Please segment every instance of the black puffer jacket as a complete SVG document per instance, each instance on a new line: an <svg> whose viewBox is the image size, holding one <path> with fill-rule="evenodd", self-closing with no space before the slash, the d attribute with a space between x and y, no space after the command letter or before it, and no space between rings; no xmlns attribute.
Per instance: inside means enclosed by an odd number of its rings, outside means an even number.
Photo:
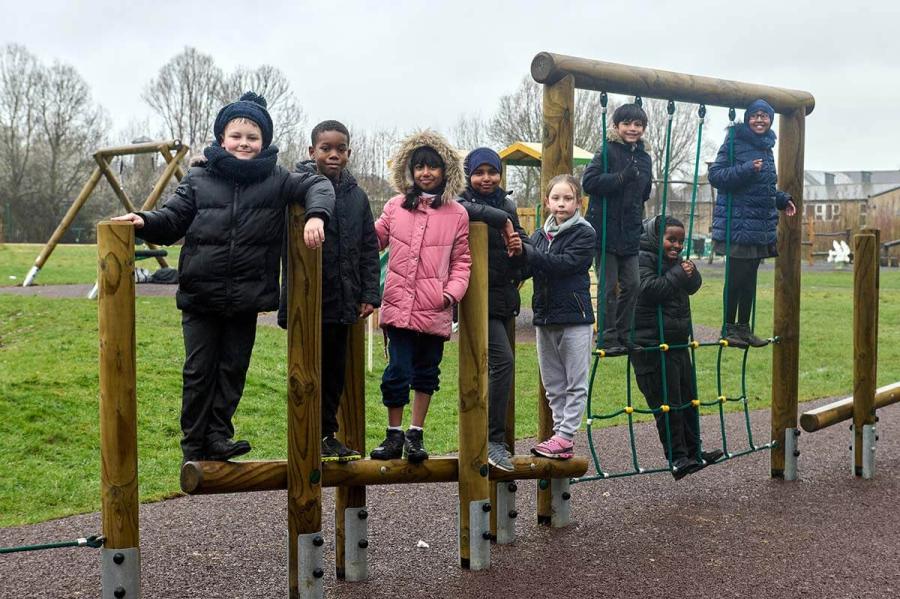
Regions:
<svg viewBox="0 0 900 599"><path fill-rule="evenodd" d="M698 269L689 278L682 268L680 259L674 260L663 257L661 275L658 268L659 228L659 216L644 221L639 257L640 289L635 309L634 322L634 339L637 344L645 347L661 344L658 326L657 307L662 306L664 342L671 344L681 344L689 341L691 324L691 314L689 296L695 293L702 286L702 278Z"/></svg>
<svg viewBox="0 0 900 599"><path fill-rule="evenodd" d="M506 225L507 219L511 221L514 229L522 238L524 243L529 243L526 232L521 228L516 211L516 205L501 188L495 194L489 197L481 196L469 188L459 198L461 205L466 208L470 221L485 222L488 226L488 249L489 288L488 305L489 318L506 319L518 315L520 308L520 298L518 287L523 277L523 271L526 266L525 253L515 257L508 256L502 233Z"/></svg>
<svg viewBox="0 0 900 599"><path fill-rule="evenodd" d="M348 170L343 170L338 184L334 186L336 199L334 213L326 227L322 259L322 321L328 323L352 324L357 322L360 304L367 303L376 307L380 306L380 269L378 245L373 216L368 197ZM287 325L287 278L286 273L287 257L286 250L283 257L281 299L278 314L278 324L284 329ZM314 160L299 162L296 166L296 172L312 175L317 173Z"/></svg>
<svg viewBox="0 0 900 599"><path fill-rule="evenodd" d="M287 202L298 202L306 206L306 217L317 216L328 222L334 207L334 191L326 177L306 173L292 174L277 165L268 177L255 183L241 184L214 174L205 167L192 167L160 210L139 213L146 223L139 233L142 238L154 243L171 244L184 237L184 243L179 259L179 285L175 300L179 309L194 312L224 314L269 311L278 308L279 292L278 277Z"/></svg>
<svg viewBox="0 0 900 599"><path fill-rule="evenodd" d="M624 142L614 127L607 131L608 169L604 172L602 150L598 151L584 172L582 183L583 189L590 197L589 206L585 217L597 233L598 249L602 243L603 207L602 197L607 197L606 250L620 256L632 256L638 254L643 215L643 205L650 196L652 176L652 161L641 140L633 145ZM637 167L637 176L629 179L623 171Z"/></svg>
<svg viewBox="0 0 900 599"><path fill-rule="evenodd" d="M551 241L541 228L531 236L531 243L524 245L530 272L534 279L534 285L532 306L534 315L533 322L534 326L551 325L589 324L595 322L591 303L589 270L594 256L596 241L596 234L588 222L577 213Z"/></svg>

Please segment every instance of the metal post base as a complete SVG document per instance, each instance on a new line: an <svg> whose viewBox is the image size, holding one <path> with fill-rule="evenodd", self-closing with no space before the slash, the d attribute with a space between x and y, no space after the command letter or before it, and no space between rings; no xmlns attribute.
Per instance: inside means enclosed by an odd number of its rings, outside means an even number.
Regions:
<svg viewBox="0 0 900 599"><path fill-rule="evenodd" d="M509 544L514 542L516 534L515 527L515 520L518 514L516 508L516 496L517 486L515 482L499 482L496 487L497 504L494 506L497 511L496 516L496 542L499 544Z"/></svg>
<svg viewBox="0 0 900 599"><path fill-rule="evenodd" d="M800 452L798 448L801 431L796 428L787 428L784 433L785 435L784 466L783 477L785 481L793 481L798 480L799 476L798 471L798 459Z"/></svg>
<svg viewBox="0 0 900 599"><path fill-rule="evenodd" d="M863 425L863 442L862 465L862 475L863 479L873 479L875 472L875 455L877 438L875 425Z"/></svg>
<svg viewBox="0 0 900 599"><path fill-rule="evenodd" d="M93 300L97 298L99 290L99 287L97 282L96 281L86 297L89 299Z"/></svg>
<svg viewBox="0 0 900 599"><path fill-rule="evenodd" d="M297 569L299 597L303 599L322 599L324 590L323 583L323 553L324 540L320 532L298 535L297 539L298 571Z"/></svg>
<svg viewBox="0 0 900 599"><path fill-rule="evenodd" d="M551 480L551 526L557 528L567 526L571 521L570 506L571 502L570 487L570 482L568 478L558 479L555 478Z"/></svg>
<svg viewBox="0 0 900 599"><path fill-rule="evenodd" d="M106 599L139 599L141 595L140 574L140 552L138 548L119 549L103 548L101 552L101 598Z"/></svg>
<svg viewBox="0 0 900 599"><path fill-rule="evenodd" d="M490 565L490 514L491 506L489 500L471 501L469 507L469 559L468 568L473 571L488 569Z"/></svg>
<svg viewBox="0 0 900 599"><path fill-rule="evenodd" d="M368 545L367 532L368 512L365 507L345 508L344 515L344 580L353 582L366 580L368 576L367 563L367 551Z"/></svg>
<svg viewBox="0 0 900 599"><path fill-rule="evenodd" d="M32 266L27 274L22 286L27 287L33 284L33 282L40 270L37 266Z"/></svg>

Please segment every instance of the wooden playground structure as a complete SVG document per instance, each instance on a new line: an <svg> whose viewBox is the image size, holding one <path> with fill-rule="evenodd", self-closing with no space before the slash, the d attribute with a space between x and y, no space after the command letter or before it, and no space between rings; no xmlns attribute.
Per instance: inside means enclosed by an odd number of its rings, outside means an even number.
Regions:
<svg viewBox="0 0 900 599"><path fill-rule="evenodd" d="M507 544L515 539L515 480L538 479L537 519L540 524L564 526L570 521L570 479L586 472L587 458L560 461L514 455L515 472L505 473L489 467L487 459L488 370L487 359L487 226L473 222L469 241L473 258L469 291L460 305L459 368L459 457L435 457L415 466L404 460L321 463L320 451L321 252L308 250L302 242L303 210L290 208L287 415L289 421L286 460L231 462L190 462L181 467L181 486L187 494L229 493L287 489L289 597L322 597L323 593L322 487L335 487L335 567L338 578L363 581L367 576L367 485L458 482L458 556L460 567L477 570L490 567L491 540ZM102 522L105 541L102 557L102 597L140 597L140 577L137 456L134 278L134 231L130 223L106 222L98 225ZM544 132L541 183L543 188L553 176L572 171L574 91L575 87L734 107L765 96L780 114L779 172L784 190L790 193L802 214L804 122L815 103L810 93L645 69L541 52L532 61L532 76L544 85ZM779 257L776 261L774 332L782 341L774 346L771 429L771 477L797 480L801 220L781 218L778 228ZM351 331L346 387L339 414L341 440L350 446L365 449L364 324L359 322ZM875 352L870 350L877 328L877 314L858 335L857 366L860 377L854 392L877 401L874 385ZM540 387L538 391L539 438L550 436L552 420ZM857 319L872 319L871 303L877 301L877 283L874 293L857 297ZM507 427L508 445L515 450L514 393ZM873 424L874 408L861 407L860 425ZM874 233L859 242L876 248Z"/></svg>

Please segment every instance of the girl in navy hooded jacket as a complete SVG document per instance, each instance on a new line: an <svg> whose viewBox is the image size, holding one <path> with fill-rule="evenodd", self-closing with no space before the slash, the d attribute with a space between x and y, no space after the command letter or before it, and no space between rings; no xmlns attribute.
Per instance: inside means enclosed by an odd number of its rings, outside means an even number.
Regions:
<svg viewBox="0 0 900 599"><path fill-rule="evenodd" d="M745 349L749 345L760 348L768 342L757 337L751 332L750 321L756 289L757 272L762 259L776 256L776 232L779 210L784 210L787 216L793 216L797 211L790 195L776 189L777 178L773 152L776 136L771 129L775 110L764 100L758 98L747 107L742 123L736 124L719 150L715 162L709 169L709 182L718 190L713 219L713 236L715 252L727 255L729 274L726 292L726 319L723 335L730 345ZM729 230L728 215L728 199L730 195L731 202L730 243L725 234Z"/></svg>

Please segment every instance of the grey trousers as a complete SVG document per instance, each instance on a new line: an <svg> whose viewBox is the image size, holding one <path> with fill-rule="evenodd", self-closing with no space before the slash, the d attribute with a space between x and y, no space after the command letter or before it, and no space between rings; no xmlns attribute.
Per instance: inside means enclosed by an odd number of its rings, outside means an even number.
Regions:
<svg viewBox="0 0 900 599"><path fill-rule="evenodd" d="M586 405L588 390L588 375L591 357L593 324L582 325L552 325L536 327L537 350L540 373L553 419L553 429L556 434L571 440L579 427Z"/></svg>
<svg viewBox="0 0 900 599"><path fill-rule="evenodd" d="M488 359L489 381L489 441L501 443L505 442L507 413L514 366L514 359L504 320L491 318L488 322Z"/></svg>
<svg viewBox="0 0 900 599"><path fill-rule="evenodd" d="M599 324L598 329L603 330L603 339L605 347L621 344L629 340L634 311L640 284L638 255L622 257L607 251L605 270L605 305L604 322Z"/></svg>

